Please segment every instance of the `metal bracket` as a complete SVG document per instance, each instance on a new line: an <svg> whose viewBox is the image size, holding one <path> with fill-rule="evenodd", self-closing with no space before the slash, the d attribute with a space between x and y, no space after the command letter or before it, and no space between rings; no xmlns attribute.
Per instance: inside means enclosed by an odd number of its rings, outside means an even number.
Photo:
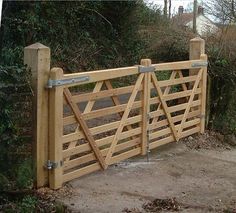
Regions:
<svg viewBox="0 0 236 213"><path fill-rule="evenodd" d="M55 80L49 79L46 87L49 88L51 88L59 86L71 84L76 83L89 81L90 80L89 76L85 76L81 77L73 78L69 79Z"/></svg>
<svg viewBox="0 0 236 213"><path fill-rule="evenodd" d="M139 65L138 68L139 73L152 72L156 71L155 70L155 67L153 66L145 66Z"/></svg>
<svg viewBox="0 0 236 213"><path fill-rule="evenodd" d="M208 66L208 62L195 62L197 63L192 63L192 65L190 66L195 67L207 67Z"/></svg>
<svg viewBox="0 0 236 213"><path fill-rule="evenodd" d="M48 160L45 165L45 168L49 170L55 169L63 165L63 163L61 160L59 163Z"/></svg>

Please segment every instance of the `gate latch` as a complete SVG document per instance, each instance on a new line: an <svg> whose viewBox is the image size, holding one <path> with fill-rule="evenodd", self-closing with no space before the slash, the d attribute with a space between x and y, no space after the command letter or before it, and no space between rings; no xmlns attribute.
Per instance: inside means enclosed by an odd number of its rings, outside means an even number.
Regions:
<svg viewBox="0 0 236 213"><path fill-rule="evenodd" d="M49 170L55 169L60 166L62 166L62 161L58 162L60 163L56 162L55 162L48 160L45 165L45 168Z"/></svg>

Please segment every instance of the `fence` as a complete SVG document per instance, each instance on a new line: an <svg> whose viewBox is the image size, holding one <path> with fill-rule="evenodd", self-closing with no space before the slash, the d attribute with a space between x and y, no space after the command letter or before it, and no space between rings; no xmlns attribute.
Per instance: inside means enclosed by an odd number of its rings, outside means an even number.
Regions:
<svg viewBox="0 0 236 213"><path fill-rule="evenodd" d="M150 150L167 143L175 141L198 132L204 133L205 121L206 85L207 75L207 57L204 53L204 40L197 38L190 41L190 60L170 63L151 64L151 59L141 59L141 66L136 66L87 72L81 72L70 74L64 74L62 69L58 68L49 69L50 65L50 50L39 44L27 47L25 51L25 62L36 73L37 99L35 111L36 117L35 123L36 133L35 139L36 143L37 177L37 187L42 186L49 180L50 187L54 189L60 188L64 183L97 170L107 169L108 166L139 154L146 155Z"/></svg>

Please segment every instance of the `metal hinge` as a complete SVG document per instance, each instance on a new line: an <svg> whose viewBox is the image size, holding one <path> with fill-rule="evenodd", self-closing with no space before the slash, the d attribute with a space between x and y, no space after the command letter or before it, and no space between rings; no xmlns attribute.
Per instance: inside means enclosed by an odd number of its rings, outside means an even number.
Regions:
<svg viewBox="0 0 236 213"><path fill-rule="evenodd" d="M85 76L81 77L73 78L69 79L55 80L49 79L46 87L49 88L51 88L59 86L71 84L76 83L85 82L90 80L89 76Z"/></svg>
<svg viewBox="0 0 236 213"><path fill-rule="evenodd" d="M195 67L207 67L208 66L208 62L195 62L197 63L192 63L192 65L190 66Z"/></svg>
<svg viewBox="0 0 236 213"><path fill-rule="evenodd" d="M145 66L139 65L138 68L139 73L152 72L156 71L155 70L155 67L153 66Z"/></svg>
<svg viewBox="0 0 236 213"><path fill-rule="evenodd" d="M55 162L48 160L45 165L45 168L49 170L55 169L62 166L63 164L63 163L61 160L58 164L58 162Z"/></svg>

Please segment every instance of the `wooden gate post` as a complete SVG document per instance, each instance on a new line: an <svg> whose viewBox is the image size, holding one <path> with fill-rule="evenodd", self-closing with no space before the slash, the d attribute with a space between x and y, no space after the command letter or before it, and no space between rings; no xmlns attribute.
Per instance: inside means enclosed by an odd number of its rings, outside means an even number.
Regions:
<svg viewBox="0 0 236 213"><path fill-rule="evenodd" d="M142 155L143 155L147 154L148 146L148 140L149 132L148 134L149 120L150 102L150 90L151 78L151 74L150 72L146 72L144 77L143 84L143 92L142 109L143 107L142 114ZM151 66L152 63L150 59L142 59L140 64L143 66Z"/></svg>
<svg viewBox="0 0 236 213"><path fill-rule="evenodd" d="M201 101L201 108L200 106L201 113L200 132L200 133L204 133L205 129L206 111L206 100L207 82L207 67L203 68L202 67L203 71L202 78L200 82L199 86L201 89L200 99ZM189 56L190 60L194 60L201 59L207 61L207 55L205 55L205 40L204 40L199 37L195 38L190 40L190 49ZM199 69L192 69L189 71L189 75L195 75L198 73Z"/></svg>
<svg viewBox="0 0 236 213"><path fill-rule="evenodd" d="M205 40L200 38L201 37L197 37L195 38L190 40L189 58L191 60L196 60L200 59L201 55L204 54L205 54ZM189 75L195 75L197 74L199 69L191 69L189 73Z"/></svg>
<svg viewBox="0 0 236 213"><path fill-rule="evenodd" d="M33 99L33 110L32 114L33 120L33 156L35 165L36 181L36 187L42 187L48 183L48 171L44 167L45 163L48 158L48 107L48 91L45 87L47 83L49 77L50 65L50 49L47 47L39 43L34 44L24 48L24 62L31 71L32 75L32 79Z"/></svg>
<svg viewBox="0 0 236 213"><path fill-rule="evenodd" d="M55 189L62 187L63 180L62 179L62 166L63 162L62 155L63 146L62 142L63 130L63 87L54 87L50 89L49 96L49 106L50 104L49 111L49 158L50 162L48 163L52 165L52 167L49 171L49 184L50 188ZM60 68L53 68L50 72L50 79L53 80L61 80L63 77L63 70Z"/></svg>

